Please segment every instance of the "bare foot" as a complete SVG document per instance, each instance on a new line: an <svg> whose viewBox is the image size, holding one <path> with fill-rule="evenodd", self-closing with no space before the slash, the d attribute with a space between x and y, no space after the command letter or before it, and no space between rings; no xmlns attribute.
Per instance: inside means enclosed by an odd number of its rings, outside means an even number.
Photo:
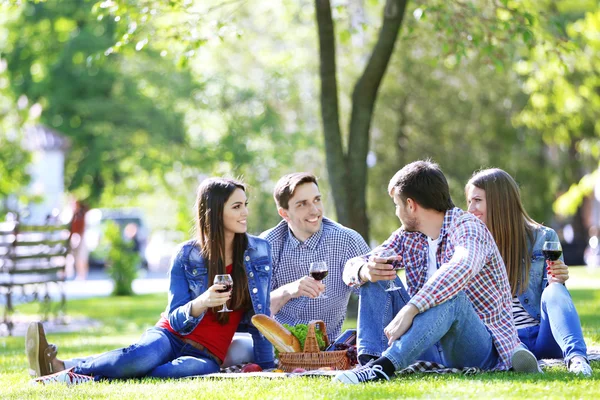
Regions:
<svg viewBox="0 0 600 400"><path fill-rule="evenodd" d="M54 358L51 362L54 373L62 371L66 369L63 361L56 358Z"/></svg>

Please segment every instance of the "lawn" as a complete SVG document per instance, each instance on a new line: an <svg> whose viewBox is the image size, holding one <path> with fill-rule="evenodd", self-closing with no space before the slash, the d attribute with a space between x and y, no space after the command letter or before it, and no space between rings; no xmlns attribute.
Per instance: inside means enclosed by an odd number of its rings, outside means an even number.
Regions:
<svg viewBox="0 0 600 400"><path fill-rule="evenodd" d="M0 399L30 399L34 398L55 399L103 398L108 397L131 399L207 398L212 399L262 398L271 399L347 399L424 398L439 397L466 398L596 398L600 392L600 362L592 363L596 373L592 379L576 377L567 373L563 367L554 368L541 375L506 373L489 373L468 377L452 375L436 376L420 375L398 378L390 382L369 384L358 387L346 387L332 383L327 378L301 378L281 380L260 379L244 380L191 380L165 381L146 379L112 383L99 383L68 387L60 385L43 386L29 385L23 337L1 337L0 342ZM166 294L137 296L129 298L95 298L68 302L69 314L74 317L85 316L100 321L103 327L96 329L84 329L77 333L49 334L49 340L59 345L59 357L64 358L92 354L129 345L137 339L145 328L155 323L166 302ZM571 291L582 321L586 341L588 345L600 346L600 271L591 272L581 268L571 268L572 283ZM36 309L33 305L22 305L18 311L24 314L35 313ZM356 321L348 320L345 327L352 327Z"/></svg>

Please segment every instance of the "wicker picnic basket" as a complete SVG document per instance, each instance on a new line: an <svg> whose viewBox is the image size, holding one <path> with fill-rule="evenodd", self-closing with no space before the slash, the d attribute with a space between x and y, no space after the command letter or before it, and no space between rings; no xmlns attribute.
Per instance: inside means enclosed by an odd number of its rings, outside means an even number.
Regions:
<svg viewBox="0 0 600 400"><path fill-rule="evenodd" d="M327 347L330 343L326 332L325 323L321 320L317 321L311 321L308 325L308 329L303 352L279 352L279 368L286 372L291 372L297 368L302 368L306 370L315 370L324 367L329 367L334 370L344 370L350 368L350 362L346 350L334 351L320 351L316 337L315 326L318 326L323 334L323 338Z"/></svg>

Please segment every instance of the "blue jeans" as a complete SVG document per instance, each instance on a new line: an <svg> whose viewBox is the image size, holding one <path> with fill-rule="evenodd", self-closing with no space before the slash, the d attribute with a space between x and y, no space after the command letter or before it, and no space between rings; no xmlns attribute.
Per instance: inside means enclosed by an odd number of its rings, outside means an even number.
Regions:
<svg viewBox="0 0 600 400"><path fill-rule="evenodd" d="M180 378L189 376L202 375L217 372L221 369L216 361L207 354L184 342L179 338L164 328L152 327L146 331L138 342L128 347L104 353L79 363L74 368L75 373L94 376L97 380L103 378L113 379L118 378L151 377L168 378Z"/></svg>
<svg viewBox="0 0 600 400"><path fill-rule="evenodd" d="M357 331L357 348L358 354L367 354L379 357L388 347L388 340L383 331L383 330L391 321L400 310L409 301L410 297L400 279L396 278L395 284L402 289L391 292L384 291L388 286L388 281L384 281L373 283L368 283L362 286L360 290L360 297L358 314ZM440 344L436 343L415 359L436 362L445 366L443 356Z"/></svg>
<svg viewBox="0 0 600 400"><path fill-rule="evenodd" d="M580 320L570 295L565 286L558 283L552 283L542 292L541 301L541 319L539 325L518 330L519 338L534 354L538 359L547 358L564 358L567 365L570 359L575 356L581 356L587 359L587 349L583 337Z"/></svg>
<svg viewBox="0 0 600 400"><path fill-rule="evenodd" d="M411 327L404 335L389 347L383 330L410 298L405 290L386 292L387 282L378 282L362 285L359 308L359 321L358 344L359 354L379 355L378 349L387 348L380 354L390 360L398 370L420 359L439 362L448 367L479 367L486 370L491 369L497 364L499 356L493 344L492 336L474 310L470 301L463 292L451 299L416 316ZM402 284L398 278L395 284Z"/></svg>

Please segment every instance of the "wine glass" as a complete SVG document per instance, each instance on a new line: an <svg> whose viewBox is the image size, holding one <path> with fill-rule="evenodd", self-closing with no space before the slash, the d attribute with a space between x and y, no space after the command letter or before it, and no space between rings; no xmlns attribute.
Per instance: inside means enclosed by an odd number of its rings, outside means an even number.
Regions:
<svg viewBox="0 0 600 400"><path fill-rule="evenodd" d="M556 241L545 241L542 248L542 251L545 258L550 261L555 261L559 259L562 254L562 248L560 242Z"/></svg>
<svg viewBox="0 0 600 400"><path fill-rule="evenodd" d="M310 263L309 275L314 279L318 281L322 281L328 274L328 267L326 261L319 261ZM329 298L324 293L321 293L315 298L320 299Z"/></svg>
<svg viewBox="0 0 600 400"><path fill-rule="evenodd" d="M555 261L559 259L562 254L562 248L560 242L556 241L545 241L542 248L542 252L546 260L551 261ZM552 283L554 278L547 281Z"/></svg>
<svg viewBox="0 0 600 400"><path fill-rule="evenodd" d="M221 275L215 275L213 283L216 284L223 285L226 287L223 289L217 289L216 291L219 293L231 292L233 287L233 281L231 275L227 274L223 274ZM231 312L231 311L224 302L222 309L217 312Z"/></svg>
<svg viewBox="0 0 600 400"><path fill-rule="evenodd" d="M397 253L393 250L388 248L386 249L377 250L373 252L373 256L380 258L386 258L389 259L383 263L387 264L392 264L395 260L390 258L397 258ZM394 291L402 289L402 287L395 284L395 279L389 280L387 291Z"/></svg>

